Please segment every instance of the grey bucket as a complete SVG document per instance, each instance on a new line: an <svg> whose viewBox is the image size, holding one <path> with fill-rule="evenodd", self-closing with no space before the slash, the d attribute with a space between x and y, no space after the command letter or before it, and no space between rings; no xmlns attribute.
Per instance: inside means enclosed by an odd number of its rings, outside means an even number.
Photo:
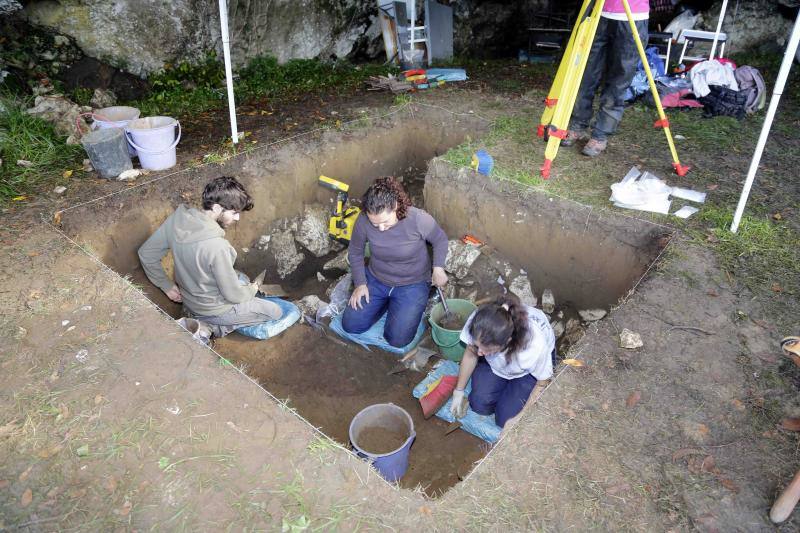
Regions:
<svg viewBox="0 0 800 533"><path fill-rule="evenodd" d="M81 142L88 155L93 167L98 171L101 177L108 179L116 178L122 172L133 168L124 131L119 128L96 129L83 136Z"/></svg>

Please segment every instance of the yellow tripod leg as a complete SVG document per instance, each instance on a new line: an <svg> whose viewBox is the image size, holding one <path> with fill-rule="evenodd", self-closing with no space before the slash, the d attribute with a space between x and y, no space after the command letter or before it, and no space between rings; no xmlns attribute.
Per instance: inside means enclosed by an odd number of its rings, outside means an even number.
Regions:
<svg viewBox="0 0 800 533"><path fill-rule="evenodd" d="M549 178L552 162L556 157L561 141L565 137L574 105L588 60L604 3L604 1L597 1L590 16L586 17L579 26L574 45L573 52L569 58L561 91L548 130L549 135L545 152L545 161L540 170L541 176L545 179Z"/></svg>
<svg viewBox="0 0 800 533"><path fill-rule="evenodd" d="M650 88L659 116L659 120L654 123L655 127L663 128L665 133L673 161L672 165L676 173L680 176L685 176L691 168L687 165L681 165L674 143L668 120L664 112L654 79L646 55L644 48L638 33L628 1L629 0L622 0L629 24L647 77Z"/></svg>
<svg viewBox="0 0 800 533"><path fill-rule="evenodd" d="M584 0L580 10L561 61L555 77L547 96L545 99L545 106L537 130L537 136L543 139L546 127L550 124L558 101L558 97L561 92L566 72L569 67L569 59L572 55L574 44L581 22L585 18L592 0Z"/></svg>

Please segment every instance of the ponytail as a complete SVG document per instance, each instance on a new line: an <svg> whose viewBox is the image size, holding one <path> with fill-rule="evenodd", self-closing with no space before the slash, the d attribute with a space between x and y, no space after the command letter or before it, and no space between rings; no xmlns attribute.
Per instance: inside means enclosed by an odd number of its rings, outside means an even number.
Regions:
<svg viewBox="0 0 800 533"><path fill-rule="evenodd" d="M506 362L510 363L514 355L525 348L529 342L531 333L528 314L526 308L515 295L509 293L479 307L469 327L469 332L472 338L478 340L483 344L505 347L506 352Z"/></svg>

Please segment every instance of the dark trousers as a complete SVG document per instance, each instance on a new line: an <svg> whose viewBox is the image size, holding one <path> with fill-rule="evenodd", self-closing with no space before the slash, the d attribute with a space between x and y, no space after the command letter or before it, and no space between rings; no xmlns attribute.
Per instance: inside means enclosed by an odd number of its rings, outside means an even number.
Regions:
<svg viewBox="0 0 800 533"><path fill-rule="evenodd" d="M494 374L484 357L480 357L471 378L471 391L469 395L470 408L475 412L482 415L490 415L494 413L496 424L502 428L508 420L519 414L528 400L537 380L530 374L514 379L505 379Z"/></svg>
<svg viewBox="0 0 800 533"><path fill-rule="evenodd" d="M571 130L580 131L588 128L592 118L594 97L602 81L599 106L592 133L592 139L605 140L616 131L624 110L624 93L629 86L635 73L640 58L628 21L619 21L601 17L572 114L570 125ZM646 46L648 39L648 20L635 22L642 44Z"/></svg>
<svg viewBox="0 0 800 533"><path fill-rule="evenodd" d="M386 285L380 281L366 268L367 285L369 290L369 304L362 299L363 308L357 310L347 305L342 318L342 327L348 333L359 334L368 330L388 311L384 332L384 337L389 344L395 347L404 347L412 341L417 331L427 304L430 287L429 281L414 284L394 287Z"/></svg>

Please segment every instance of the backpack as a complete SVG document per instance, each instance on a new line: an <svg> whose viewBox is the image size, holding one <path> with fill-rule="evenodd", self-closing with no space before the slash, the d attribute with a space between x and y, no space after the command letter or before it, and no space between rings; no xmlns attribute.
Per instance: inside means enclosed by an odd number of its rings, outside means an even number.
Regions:
<svg viewBox="0 0 800 533"><path fill-rule="evenodd" d="M723 86L711 85L709 94L698 99L703 105L705 110L704 117L721 116L730 116L740 120L745 116L745 109L749 93L745 91L735 91Z"/></svg>
<svg viewBox="0 0 800 533"><path fill-rule="evenodd" d="M747 95L747 101L745 107L746 112L750 114L763 109L766 99L766 86L763 78L759 71L755 68L750 66L743 66L738 68L734 71L734 75L739 86L740 92L745 92Z"/></svg>

